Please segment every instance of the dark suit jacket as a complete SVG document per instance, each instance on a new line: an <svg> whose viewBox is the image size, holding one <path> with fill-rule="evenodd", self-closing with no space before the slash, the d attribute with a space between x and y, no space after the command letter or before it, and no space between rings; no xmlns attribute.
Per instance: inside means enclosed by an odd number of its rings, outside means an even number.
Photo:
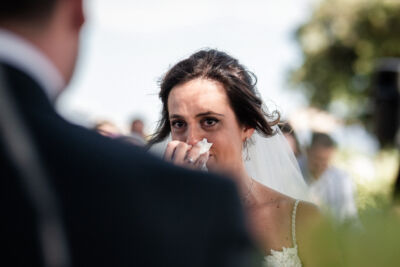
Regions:
<svg viewBox="0 0 400 267"><path fill-rule="evenodd" d="M51 183L57 195L74 266L249 266L246 262L253 250L244 226L243 216L235 187L230 180L203 173L190 171L170 165L129 144L120 143L68 122L58 115L41 88L35 81L20 71L2 63L8 85L38 150L51 179ZM0 198L0 210L2 224L0 237L5 248L1 253L0 262L11 262L11 266L42 266L38 243L35 216L30 203L22 189L16 170L5 152L4 143L0 142Z"/></svg>

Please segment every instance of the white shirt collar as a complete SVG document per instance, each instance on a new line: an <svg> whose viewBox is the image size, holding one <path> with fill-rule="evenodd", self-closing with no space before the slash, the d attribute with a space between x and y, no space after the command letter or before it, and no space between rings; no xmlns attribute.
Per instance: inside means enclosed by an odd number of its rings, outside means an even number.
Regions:
<svg viewBox="0 0 400 267"><path fill-rule="evenodd" d="M0 28L0 61L10 65L26 73L27 74L42 86L51 101L54 102L60 93L64 88L66 84L61 74L51 61L37 48L32 44L18 35L9 31Z"/></svg>

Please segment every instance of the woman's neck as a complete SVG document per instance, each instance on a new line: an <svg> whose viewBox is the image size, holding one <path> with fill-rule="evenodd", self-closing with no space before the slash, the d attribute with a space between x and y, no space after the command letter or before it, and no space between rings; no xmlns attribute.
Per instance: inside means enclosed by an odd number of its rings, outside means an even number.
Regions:
<svg viewBox="0 0 400 267"><path fill-rule="evenodd" d="M243 162L236 164L232 164L228 167L219 170L217 171L232 178L235 182L238 188L240 198L243 204L246 208L253 206L258 203L257 196L257 192L259 191L258 186L259 188L259 183L253 179L247 172L245 166ZM232 166L236 166L233 169Z"/></svg>
<svg viewBox="0 0 400 267"><path fill-rule="evenodd" d="M257 185L256 186L256 181L253 180L248 174L245 168L244 164L239 164L231 173L238 187L240 197L243 204L246 205L253 201L252 201L254 197L254 190Z"/></svg>

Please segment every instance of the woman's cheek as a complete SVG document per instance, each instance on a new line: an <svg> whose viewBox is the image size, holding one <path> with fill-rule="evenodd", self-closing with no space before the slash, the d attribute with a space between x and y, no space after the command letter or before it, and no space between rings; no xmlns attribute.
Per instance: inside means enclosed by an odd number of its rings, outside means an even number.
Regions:
<svg viewBox="0 0 400 267"><path fill-rule="evenodd" d="M218 165L217 158L214 151L212 153L210 150L211 153L209 158L206 164L207 168L211 170L215 170L218 169Z"/></svg>

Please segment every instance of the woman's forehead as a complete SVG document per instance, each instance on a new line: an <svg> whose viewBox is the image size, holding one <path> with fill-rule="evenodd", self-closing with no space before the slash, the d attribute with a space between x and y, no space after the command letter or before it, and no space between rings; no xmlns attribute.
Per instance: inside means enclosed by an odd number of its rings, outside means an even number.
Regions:
<svg viewBox="0 0 400 267"><path fill-rule="evenodd" d="M178 111L181 110L183 111L197 109L201 109L205 110L210 109L225 110L229 105L228 98L225 90L222 84L216 81L207 79L195 79L182 84L177 86L172 89L169 95L168 100L168 108L170 112L174 110Z"/></svg>

